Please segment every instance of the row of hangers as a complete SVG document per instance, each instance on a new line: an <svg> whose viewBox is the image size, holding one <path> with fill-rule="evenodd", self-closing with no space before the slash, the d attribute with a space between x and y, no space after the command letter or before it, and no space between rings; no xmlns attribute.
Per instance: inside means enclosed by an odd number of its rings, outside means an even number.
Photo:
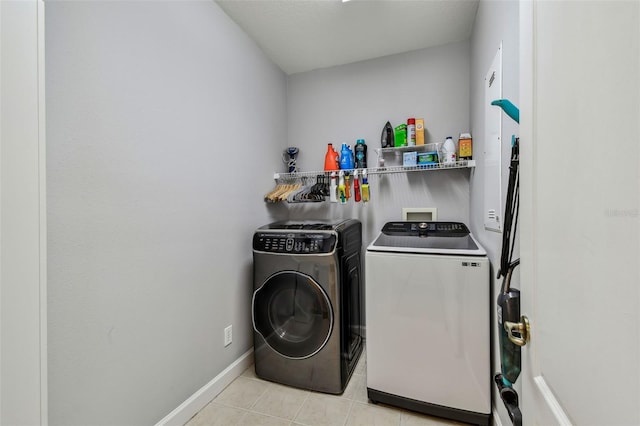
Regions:
<svg viewBox="0 0 640 426"><path fill-rule="evenodd" d="M282 182L277 184L275 188L264 196L265 201L271 203L286 202L291 203L314 202L320 202L325 200L325 197L329 195L329 177L325 175L318 175L315 177L300 177L295 179L303 182Z"/></svg>

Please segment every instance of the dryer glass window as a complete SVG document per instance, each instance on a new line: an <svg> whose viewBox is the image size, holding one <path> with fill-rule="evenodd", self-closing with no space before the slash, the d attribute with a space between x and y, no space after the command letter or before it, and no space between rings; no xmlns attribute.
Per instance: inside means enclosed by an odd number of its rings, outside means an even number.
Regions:
<svg viewBox="0 0 640 426"><path fill-rule="evenodd" d="M282 355L292 358L304 358L312 356L322 348L330 336L333 324L333 315L331 305L326 294L319 284L309 276L295 271L284 271L273 275L254 293L253 308L253 319L254 327L264 338L271 347Z"/></svg>

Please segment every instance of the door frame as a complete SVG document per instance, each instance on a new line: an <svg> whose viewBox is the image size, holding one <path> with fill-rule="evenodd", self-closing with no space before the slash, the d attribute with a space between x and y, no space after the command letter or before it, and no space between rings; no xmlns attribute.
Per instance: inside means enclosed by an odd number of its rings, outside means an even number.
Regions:
<svg viewBox="0 0 640 426"><path fill-rule="evenodd" d="M0 45L0 89L2 93L0 104L0 226L0 323L0 424L32 424L46 425L48 421L47 344L47 269L45 105L44 0L25 0L17 2L0 2L0 31L3 41Z"/></svg>

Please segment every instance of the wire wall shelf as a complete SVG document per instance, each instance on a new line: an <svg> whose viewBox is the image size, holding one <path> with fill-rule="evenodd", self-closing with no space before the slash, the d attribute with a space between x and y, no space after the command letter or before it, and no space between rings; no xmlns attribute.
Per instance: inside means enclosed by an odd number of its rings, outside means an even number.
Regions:
<svg viewBox="0 0 640 426"><path fill-rule="evenodd" d="M476 164L475 160L461 160L454 163L448 163L422 164L414 166L394 166L374 167L365 169L348 169L333 171L303 171L291 173L274 173L274 180L293 181L302 178L316 177L320 175L330 176L334 172L337 174L341 171L347 174L352 175L357 170L359 175L366 169L368 176L412 172L419 172L470 168L474 168Z"/></svg>

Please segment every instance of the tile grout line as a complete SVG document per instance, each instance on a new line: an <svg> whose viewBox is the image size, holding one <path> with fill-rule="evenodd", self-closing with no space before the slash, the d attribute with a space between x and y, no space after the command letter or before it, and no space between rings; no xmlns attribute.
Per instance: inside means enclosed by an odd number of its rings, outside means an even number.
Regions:
<svg viewBox="0 0 640 426"><path fill-rule="evenodd" d="M255 407L255 406L261 398L263 398L266 393L269 389L270 386L268 384L260 395L253 403L249 408L249 411L252 411L252 408Z"/></svg>
<svg viewBox="0 0 640 426"><path fill-rule="evenodd" d="M247 379L254 383L262 383L267 385L251 405L247 408L240 407L223 402L217 401L217 397L209 402L217 406L231 408L239 411L243 413L242 418L249 414L282 421L289 426L294 426L298 424L305 426L316 426L297 420L305 405L313 395L319 395L338 400L347 401L349 405L345 418L340 426L348 426L357 404L363 407L377 407L381 409L386 409L385 405L380 406L370 403L367 396L364 402L359 400L359 393L354 390L351 396L345 396L344 393L339 395L330 394L302 389L264 380L258 377L246 376L243 374L235 379ZM253 410L256 406L265 396L271 388L276 386L280 386L291 389L295 389L306 394L291 420L277 415L260 412ZM364 373L353 373L346 387L353 384L355 379L363 382L366 391L366 363L364 366ZM410 422L409 418L405 416L401 409L392 409L392 411L397 411L399 415L397 426L402 426ZM203 410L201 410L188 421L191 422Z"/></svg>
<svg viewBox="0 0 640 426"><path fill-rule="evenodd" d="M227 404L214 401L212 401L208 404L214 403L212 404L227 408L231 408L242 412L246 415L247 414L252 414L266 417L274 419L287 421L288 419L281 417L276 416L255 411L248 408L239 407Z"/></svg>
<svg viewBox="0 0 640 426"><path fill-rule="evenodd" d="M293 423L296 419L305 403L308 399L311 393L310 391L306 391L305 399L304 399L302 403L299 407L292 419L290 424L294 424Z"/></svg>
<svg viewBox="0 0 640 426"><path fill-rule="evenodd" d="M249 409L250 413L286 421L289 421L289 425L293 424L305 401L308 399L310 392L306 390L300 389L293 387L289 388L305 393L305 397L300 406L294 415L292 419L264 413L255 410L253 409L269 390L271 387L278 386L288 387L288 386L271 382L265 381L259 378L258 377L256 381L269 383L267 387L261 395L251 406Z"/></svg>
<svg viewBox="0 0 640 426"><path fill-rule="evenodd" d="M346 426L348 422L354 405L356 401L354 400L349 399L350 403L350 405L346 416L344 421L343 422L343 426Z"/></svg>

